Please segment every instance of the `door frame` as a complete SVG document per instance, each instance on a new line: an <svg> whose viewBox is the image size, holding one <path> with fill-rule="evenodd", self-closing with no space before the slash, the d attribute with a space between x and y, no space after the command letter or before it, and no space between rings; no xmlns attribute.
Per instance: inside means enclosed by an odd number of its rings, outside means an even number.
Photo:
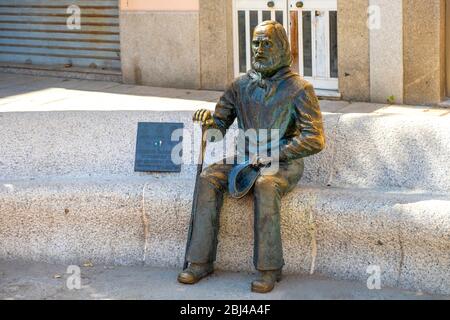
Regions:
<svg viewBox="0 0 450 320"><path fill-rule="evenodd" d="M304 71L303 40L302 31L303 21L303 17L301 13L304 11L310 11L311 13L312 32L311 37L311 53L312 57L316 57L316 37L313 18L315 19L314 11L318 9L326 11L328 23L329 27L329 11L337 11L337 0L305 0L303 8L297 8L296 5L297 0L289 0L289 18L291 11L297 11L298 21L298 49L299 57L298 55L299 74L306 80L313 83L314 87L323 90L327 90L338 91L339 89L338 82L339 84L339 79L330 77L326 78L316 76L316 64L313 60L312 67L312 76L304 76ZM330 52L330 31L328 26L325 31L325 39L327 39L326 48L329 56ZM329 75L331 68L330 59L328 58L326 62L326 70Z"/></svg>
<svg viewBox="0 0 450 320"><path fill-rule="evenodd" d="M271 8L267 7L267 1L261 0L232 0L232 7L233 53L234 77L244 74L239 72L239 55L238 12L239 9L245 10L245 25L246 35L250 32L249 9L257 10L272 11L271 17L273 21L276 10L283 10L283 22L289 38L291 41L290 22L291 11L298 11L298 50L299 54L298 58L299 70L300 75L303 76L303 40L301 35L302 29L302 10L306 10L321 9L326 10L328 15L330 10L337 11L337 0L304 0L304 8L297 8L296 3L300 0L274 0L275 7ZM339 91L339 78L326 78L314 77L315 73L315 62L312 66L313 70L313 77L305 77L305 80L312 82L315 87L319 89ZM250 50L246 49L246 63L248 69L251 54ZM328 52L330 52L329 35L329 28L327 28L326 33ZM330 74L330 59L326 60L328 74ZM246 48L250 47L250 38L246 36ZM315 45L312 45L312 56L314 57L316 52ZM315 36L313 31L311 42L315 44ZM258 21L261 22L261 12L258 13ZM239 1L239 8L237 3Z"/></svg>

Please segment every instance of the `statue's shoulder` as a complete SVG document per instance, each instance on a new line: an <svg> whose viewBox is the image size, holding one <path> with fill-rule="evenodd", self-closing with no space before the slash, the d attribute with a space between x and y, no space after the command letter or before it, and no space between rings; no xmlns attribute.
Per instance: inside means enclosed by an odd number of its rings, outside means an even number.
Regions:
<svg viewBox="0 0 450 320"><path fill-rule="evenodd" d="M247 73L243 74L242 74L234 79L232 82L232 85L238 87L243 84L248 83L251 79L250 75Z"/></svg>
<svg viewBox="0 0 450 320"><path fill-rule="evenodd" d="M313 86L310 82L306 80L301 76L297 73L295 73L293 72L291 77L289 79L293 84L295 86L300 90L313 90Z"/></svg>
<svg viewBox="0 0 450 320"><path fill-rule="evenodd" d="M308 101L315 105L318 105L318 101L313 84L301 77L300 75L296 74L296 75L290 78L289 81L291 81L292 95L293 93L292 98L296 100L303 101Z"/></svg>
<svg viewBox="0 0 450 320"><path fill-rule="evenodd" d="M250 80L250 76L247 74L243 74L235 78L230 82L228 84L226 87L225 91L225 95L227 93L231 93L235 94L239 92L241 88L246 86Z"/></svg>
<svg viewBox="0 0 450 320"><path fill-rule="evenodd" d="M301 95L315 96L315 90L313 84L301 77L300 75L296 74L296 76L295 76L290 79L293 83L296 89L296 95L300 96Z"/></svg>

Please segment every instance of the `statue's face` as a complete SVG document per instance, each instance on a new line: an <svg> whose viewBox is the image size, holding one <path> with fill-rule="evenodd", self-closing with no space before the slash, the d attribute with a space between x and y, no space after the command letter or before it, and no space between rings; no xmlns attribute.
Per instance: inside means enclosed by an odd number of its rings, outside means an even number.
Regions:
<svg viewBox="0 0 450 320"><path fill-rule="evenodd" d="M280 41L276 41L275 36L275 27L272 25L266 25L264 26L257 26L254 31L252 43L253 59L252 63L254 69L258 72L265 74L271 74L276 72L282 65L282 58L283 52L281 47L280 49Z"/></svg>

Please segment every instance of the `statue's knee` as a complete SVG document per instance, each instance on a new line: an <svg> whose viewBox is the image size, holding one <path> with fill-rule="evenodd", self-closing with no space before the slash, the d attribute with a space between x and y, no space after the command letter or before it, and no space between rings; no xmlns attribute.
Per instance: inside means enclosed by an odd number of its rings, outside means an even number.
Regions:
<svg viewBox="0 0 450 320"><path fill-rule="evenodd" d="M278 192L278 186L273 176L260 176L255 182L254 188L254 192L258 194L258 193L269 194L274 194Z"/></svg>
<svg viewBox="0 0 450 320"><path fill-rule="evenodd" d="M207 188L217 190L221 190L222 188L220 181L218 181L218 180L214 173L206 171L203 171L200 175L200 183Z"/></svg>

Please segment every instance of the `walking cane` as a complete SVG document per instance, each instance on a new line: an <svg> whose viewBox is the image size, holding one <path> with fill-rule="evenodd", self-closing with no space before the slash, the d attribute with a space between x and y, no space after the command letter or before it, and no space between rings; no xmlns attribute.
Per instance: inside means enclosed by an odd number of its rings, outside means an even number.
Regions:
<svg viewBox="0 0 450 320"><path fill-rule="evenodd" d="M201 148L197 165L197 169L196 176L194 191L192 207L191 215L188 233L188 236L186 244L185 255L184 259L183 270L187 268L188 266L187 256L191 241L192 238L193 226L195 218L195 214L197 210L198 196L198 188L200 176L203 166L205 152L206 146L206 129L204 125L200 121L202 135Z"/></svg>

